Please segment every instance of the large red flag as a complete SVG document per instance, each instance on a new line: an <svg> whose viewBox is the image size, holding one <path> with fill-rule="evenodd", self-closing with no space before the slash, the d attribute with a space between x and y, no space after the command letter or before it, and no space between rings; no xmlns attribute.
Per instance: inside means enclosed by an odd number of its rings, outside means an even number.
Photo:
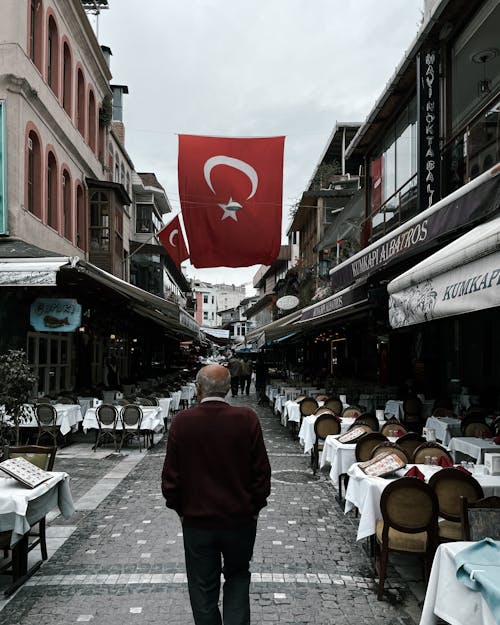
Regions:
<svg viewBox="0 0 500 625"><path fill-rule="evenodd" d="M180 135L178 165L179 191L184 224L190 249L190 262L197 268L224 266L229 267L243 267L257 264L270 265L278 256L281 243L282 189L284 137L258 138L229 138Z"/></svg>
<svg viewBox="0 0 500 625"><path fill-rule="evenodd" d="M189 257L189 253L186 246L182 232L178 214L169 224L158 233L158 238L176 265L180 268L181 263Z"/></svg>

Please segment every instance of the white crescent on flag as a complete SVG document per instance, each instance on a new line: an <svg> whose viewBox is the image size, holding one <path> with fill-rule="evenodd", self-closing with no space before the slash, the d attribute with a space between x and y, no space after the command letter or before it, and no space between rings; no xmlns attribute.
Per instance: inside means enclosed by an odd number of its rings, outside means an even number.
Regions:
<svg viewBox="0 0 500 625"><path fill-rule="evenodd" d="M178 229L173 229L169 236L169 243L172 247L176 247L176 245L173 240L174 238L178 233Z"/></svg>

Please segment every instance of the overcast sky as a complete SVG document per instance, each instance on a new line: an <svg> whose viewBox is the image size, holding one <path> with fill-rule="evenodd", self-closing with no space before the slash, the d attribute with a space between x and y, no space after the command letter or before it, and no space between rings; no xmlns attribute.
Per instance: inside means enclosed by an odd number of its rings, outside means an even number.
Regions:
<svg viewBox="0 0 500 625"><path fill-rule="evenodd" d="M177 183L177 137L178 133L229 136L268 136L285 135L283 235L290 222L290 211L306 188L336 122L364 121L416 35L421 19L424 0L141 0L109 0L109 9L101 12L98 21L99 41L112 49L111 68L114 84L126 84L130 90L124 101L125 143L137 171L155 173L167 192L174 214L180 211ZM184 262L188 276L214 283L242 284L250 282L258 267L235 269L196 269Z"/></svg>

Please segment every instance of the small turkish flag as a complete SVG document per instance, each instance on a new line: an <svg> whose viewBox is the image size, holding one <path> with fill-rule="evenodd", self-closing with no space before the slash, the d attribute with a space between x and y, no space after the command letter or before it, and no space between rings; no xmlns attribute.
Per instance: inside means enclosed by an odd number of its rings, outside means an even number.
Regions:
<svg viewBox="0 0 500 625"><path fill-rule="evenodd" d="M179 216L177 215L169 224L158 233L158 238L176 265L176 266L180 268L181 263L185 260L189 258L189 253L186 247L180 224Z"/></svg>
<svg viewBox="0 0 500 625"><path fill-rule="evenodd" d="M229 267L244 267L256 264L271 265L279 253L281 242L282 190L284 137L256 138L229 138L180 135L178 165L179 190L184 224L190 249L190 261L197 268L224 266Z"/></svg>

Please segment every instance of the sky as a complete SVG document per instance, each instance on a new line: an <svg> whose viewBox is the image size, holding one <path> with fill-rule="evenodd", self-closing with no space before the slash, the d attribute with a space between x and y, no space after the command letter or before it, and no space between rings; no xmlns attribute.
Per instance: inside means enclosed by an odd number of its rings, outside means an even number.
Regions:
<svg viewBox="0 0 500 625"><path fill-rule="evenodd" d="M111 47L112 84L128 85L129 93L124 99L125 146L138 172L154 172L166 191L174 215L181 212L177 184L177 134L241 137L285 135L283 194L283 244L290 221L290 213L306 189L337 122L363 122L416 36L422 18L423 0L144 0L109 0L109 8L90 18L101 44ZM185 261L183 267L187 276L211 283L250 284L259 267L197 269Z"/></svg>

